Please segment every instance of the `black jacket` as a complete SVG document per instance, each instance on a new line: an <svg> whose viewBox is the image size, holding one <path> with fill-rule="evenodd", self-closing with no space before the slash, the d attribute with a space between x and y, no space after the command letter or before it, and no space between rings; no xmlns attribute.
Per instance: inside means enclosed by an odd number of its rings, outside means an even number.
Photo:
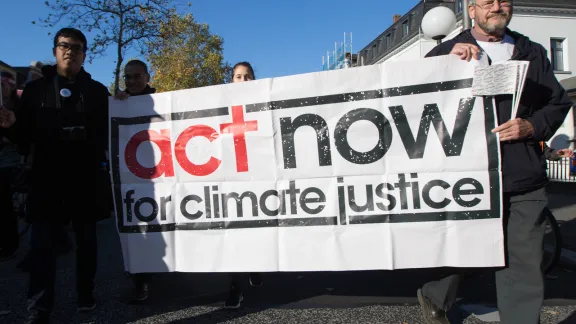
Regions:
<svg viewBox="0 0 576 324"><path fill-rule="evenodd" d="M545 158L550 161L558 161L562 159L563 158L558 155L558 150L553 149L547 146L546 145L544 152Z"/></svg>
<svg viewBox="0 0 576 324"><path fill-rule="evenodd" d="M42 70L44 78L33 81L27 84L22 94L20 108L17 113L16 124L10 129L14 139L24 151L32 151L32 173L29 186L28 211L30 221L50 222L75 219L99 220L109 217L108 204L110 192L108 177L103 164L106 160L106 152L108 145L108 104L109 92L104 85L92 79L90 75L82 69L73 82L57 76L56 66L44 66ZM72 89L70 97L62 96L60 91L64 89Z"/></svg>
<svg viewBox="0 0 576 324"><path fill-rule="evenodd" d="M564 89L559 83L554 74L545 49L541 45L531 41L526 36L507 30L507 34L514 39L515 45L512 60L530 61L530 63L524 88L520 101L517 117L528 120L534 128L534 133L531 138L519 141L501 143L503 186L504 192L521 192L534 190L544 187L548 182L545 157L538 141L548 141L562 124L572 104ZM456 43L467 43L479 46L469 29L454 38L439 45L429 52L425 57L448 55ZM498 123L502 124L511 119L512 99L511 95L496 96Z"/></svg>

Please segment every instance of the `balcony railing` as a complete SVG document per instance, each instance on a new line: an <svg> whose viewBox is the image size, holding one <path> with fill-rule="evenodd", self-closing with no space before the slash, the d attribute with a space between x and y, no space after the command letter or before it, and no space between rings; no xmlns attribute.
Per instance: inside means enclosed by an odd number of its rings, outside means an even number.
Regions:
<svg viewBox="0 0 576 324"><path fill-rule="evenodd" d="M576 183L576 159L564 158L558 161L547 161L547 172L549 180L555 182L572 182Z"/></svg>

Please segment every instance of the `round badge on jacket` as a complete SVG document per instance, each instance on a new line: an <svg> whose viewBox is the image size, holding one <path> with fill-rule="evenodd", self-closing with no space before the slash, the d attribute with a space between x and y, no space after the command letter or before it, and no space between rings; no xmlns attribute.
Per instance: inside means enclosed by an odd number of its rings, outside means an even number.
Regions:
<svg viewBox="0 0 576 324"><path fill-rule="evenodd" d="M60 95L63 97L67 98L71 96L71 91L69 89L65 88L64 88L60 90Z"/></svg>

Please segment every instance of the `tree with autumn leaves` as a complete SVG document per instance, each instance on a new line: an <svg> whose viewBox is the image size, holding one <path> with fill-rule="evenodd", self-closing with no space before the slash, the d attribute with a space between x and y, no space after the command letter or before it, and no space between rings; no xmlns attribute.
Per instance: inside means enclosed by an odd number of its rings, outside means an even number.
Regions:
<svg viewBox="0 0 576 324"><path fill-rule="evenodd" d="M149 44L150 51L147 57L153 75L152 84L159 92L200 87L220 84L231 80L231 66L223 60L223 41L222 37L210 33L209 25L197 23L191 13L182 16L174 15L167 21L163 23L160 29L162 37Z"/></svg>
<svg viewBox="0 0 576 324"><path fill-rule="evenodd" d="M48 16L32 23L52 28L66 20L73 26L94 36L89 42L88 56L90 61L103 55L109 46L114 46L116 56L114 73L113 92L117 92L122 82L121 75L127 51L136 50L147 57L153 72L153 84L160 91L168 91L198 87L222 83L229 74L229 65L224 63L222 53L223 41L221 37L210 34L208 25L196 23L191 14L180 15L172 1L168 0L54 0L44 2L49 9Z"/></svg>

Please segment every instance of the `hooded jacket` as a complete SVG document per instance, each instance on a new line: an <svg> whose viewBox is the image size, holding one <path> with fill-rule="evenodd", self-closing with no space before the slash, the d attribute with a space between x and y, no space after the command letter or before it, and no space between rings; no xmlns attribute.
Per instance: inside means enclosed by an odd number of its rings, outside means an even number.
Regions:
<svg viewBox="0 0 576 324"><path fill-rule="evenodd" d="M58 76L55 66L43 66L42 71L44 77L30 82L26 85L22 94L20 108L16 115L16 124L11 128L14 139L26 154L32 148L32 174L30 182L29 205L29 221L48 221L69 220L77 216L93 220L97 220L109 217L105 204L109 195L109 190L106 174L101 167L106 158L106 152L108 145L108 89L102 84L96 81L83 69L78 73L73 81ZM59 210L49 210L58 207L60 203L65 203L68 209L76 209L78 215L67 215Z"/></svg>
<svg viewBox="0 0 576 324"><path fill-rule="evenodd" d="M506 34L512 37L515 42L514 50L511 60L530 61L524 89L521 95L517 116L530 122L534 129L533 135L529 138L517 141L501 142L502 171L503 179L503 190L510 193L531 191L544 187L548 182L545 157L539 143L541 141L548 141L563 123L572 105L571 101L565 91L556 78L546 52L543 46L531 41L525 36L507 29ZM429 52L425 57L448 55L456 43L464 43L473 44L480 47L470 30L466 30L455 37L439 45ZM512 101L512 95L500 95L495 98L499 126L511 119Z"/></svg>

